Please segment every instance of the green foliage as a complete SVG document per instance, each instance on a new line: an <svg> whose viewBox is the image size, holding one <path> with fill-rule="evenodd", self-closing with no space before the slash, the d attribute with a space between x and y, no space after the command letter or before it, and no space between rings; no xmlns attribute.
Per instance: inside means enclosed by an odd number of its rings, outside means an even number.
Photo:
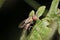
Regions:
<svg viewBox="0 0 60 40"><path fill-rule="evenodd" d="M5 0L0 0L0 8L1 8Z"/></svg>
<svg viewBox="0 0 60 40"><path fill-rule="evenodd" d="M52 4L51 5L50 9L47 15L48 18L49 16L51 20L57 20L56 21L57 24L58 22L58 32L60 35L60 19L58 15L57 17L58 12L57 14L58 10L57 12L58 8L59 0L53 0ZM52 18L53 19L51 19L51 18Z"/></svg>
<svg viewBox="0 0 60 40"><path fill-rule="evenodd" d="M41 40L46 40L46 39L52 30L50 30L52 29L47 27L48 23L49 24L46 20L42 19L44 20L37 20L37 21L30 35L30 39L29 37L28 39ZM34 35L34 39L33 37ZM45 24L46 24L46 25L45 26Z"/></svg>
<svg viewBox="0 0 60 40"><path fill-rule="evenodd" d="M29 17L31 17L36 13L34 12L36 11L32 10L29 15Z"/></svg>
<svg viewBox="0 0 60 40"><path fill-rule="evenodd" d="M46 17L40 20L40 19L37 20L35 25L33 26L33 28L30 33L27 37L25 33L27 32L25 31L23 36L24 36L24 38L21 35L22 39L21 40L50 40L51 37L52 37L55 31L58 28L58 31L60 35L60 16L57 16L57 7L58 7L59 0L54 0L52 1L52 4L48 13ZM37 17L39 18L41 15L45 15L43 14L45 10L45 6L42 6L38 8L37 12L36 12ZM34 11L33 10L30 12L29 16L32 16L34 14ZM23 34L23 33L22 33ZM25 36L24 35L25 35Z"/></svg>
<svg viewBox="0 0 60 40"><path fill-rule="evenodd" d="M53 18L51 17L56 17L58 5L59 4L59 0L53 0L49 11L47 15L47 16Z"/></svg>
<svg viewBox="0 0 60 40"><path fill-rule="evenodd" d="M59 16L57 22L58 20L58 32L60 35L60 18Z"/></svg>
<svg viewBox="0 0 60 40"><path fill-rule="evenodd" d="M40 15L41 17L44 12L46 7L44 6L40 6L42 7L39 7L36 13L36 14L39 19Z"/></svg>

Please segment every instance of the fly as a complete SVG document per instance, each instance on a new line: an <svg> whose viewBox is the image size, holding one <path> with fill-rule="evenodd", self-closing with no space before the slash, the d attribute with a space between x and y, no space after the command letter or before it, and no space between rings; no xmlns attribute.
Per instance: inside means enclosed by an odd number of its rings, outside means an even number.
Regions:
<svg viewBox="0 0 60 40"><path fill-rule="evenodd" d="M30 29L31 27L31 23L32 25L34 20L35 21L38 19L36 15L35 15L31 17L29 17L20 23L18 27L21 28L25 29L26 30Z"/></svg>

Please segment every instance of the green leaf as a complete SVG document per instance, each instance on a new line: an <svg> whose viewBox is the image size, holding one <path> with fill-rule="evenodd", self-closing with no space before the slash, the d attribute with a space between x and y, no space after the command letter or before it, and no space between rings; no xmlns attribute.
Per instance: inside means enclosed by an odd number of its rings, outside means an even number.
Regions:
<svg viewBox="0 0 60 40"><path fill-rule="evenodd" d="M35 30L37 28L40 26L38 25L39 24L40 24L41 21L39 21L39 23L37 24L35 25L37 25L39 26L36 26L36 28L35 27L34 25L34 27L31 32L29 36L28 40L42 40L41 36L40 36L39 32L38 32ZM40 29L39 28L39 30L40 30Z"/></svg>
<svg viewBox="0 0 60 40"><path fill-rule="evenodd" d="M60 16L58 19L58 32L60 35Z"/></svg>
<svg viewBox="0 0 60 40"><path fill-rule="evenodd" d="M58 9L59 0L53 0L49 11L46 17L49 17L51 21L52 20L57 20L54 22L58 23L58 31L60 35L60 19L57 15L58 13L57 9Z"/></svg>
<svg viewBox="0 0 60 40"><path fill-rule="evenodd" d="M59 0L53 0L49 11L47 15L47 17L55 17L57 13L58 3L59 5Z"/></svg>
<svg viewBox="0 0 60 40"><path fill-rule="evenodd" d="M35 29L39 29L40 27L40 32L38 31L40 33L42 40L46 40L46 39L51 32L52 31L51 28L49 28L46 26L50 24L46 21L48 20L43 19L40 23L38 28Z"/></svg>
<svg viewBox="0 0 60 40"><path fill-rule="evenodd" d="M50 27L49 29L47 26L49 23L45 20L37 20L36 24L35 25L30 34L30 37L27 39L32 40L46 40L46 39L51 32L52 31Z"/></svg>
<svg viewBox="0 0 60 40"><path fill-rule="evenodd" d="M1 8L3 4L5 1L6 0L0 0L0 8Z"/></svg>
<svg viewBox="0 0 60 40"><path fill-rule="evenodd" d="M31 17L36 13L34 12L36 11L32 10L29 15L29 17Z"/></svg>
<svg viewBox="0 0 60 40"><path fill-rule="evenodd" d="M46 6L43 6L39 7L36 13L36 14L39 19L40 15L41 17L44 12L46 7Z"/></svg>

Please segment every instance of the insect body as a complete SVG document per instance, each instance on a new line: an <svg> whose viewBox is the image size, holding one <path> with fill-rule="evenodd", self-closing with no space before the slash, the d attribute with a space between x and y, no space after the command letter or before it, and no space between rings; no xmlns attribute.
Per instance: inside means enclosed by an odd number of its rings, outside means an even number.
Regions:
<svg viewBox="0 0 60 40"><path fill-rule="evenodd" d="M33 21L36 21L38 19L36 15L35 15L31 17L29 17L23 21L23 22L19 24L19 28L23 28L26 29L26 30L31 28L31 26L29 25L33 24Z"/></svg>
<svg viewBox="0 0 60 40"><path fill-rule="evenodd" d="M33 19L30 17L26 19L21 23L19 24L19 28L23 28L27 30L30 26L32 23L33 25Z"/></svg>

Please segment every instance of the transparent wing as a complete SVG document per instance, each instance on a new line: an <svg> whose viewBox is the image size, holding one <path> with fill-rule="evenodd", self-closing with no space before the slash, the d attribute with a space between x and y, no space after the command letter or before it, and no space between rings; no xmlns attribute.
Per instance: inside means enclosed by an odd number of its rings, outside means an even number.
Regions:
<svg viewBox="0 0 60 40"><path fill-rule="evenodd" d="M25 20L21 22L18 26L18 28L23 28L26 24L25 25Z"/></svg>

